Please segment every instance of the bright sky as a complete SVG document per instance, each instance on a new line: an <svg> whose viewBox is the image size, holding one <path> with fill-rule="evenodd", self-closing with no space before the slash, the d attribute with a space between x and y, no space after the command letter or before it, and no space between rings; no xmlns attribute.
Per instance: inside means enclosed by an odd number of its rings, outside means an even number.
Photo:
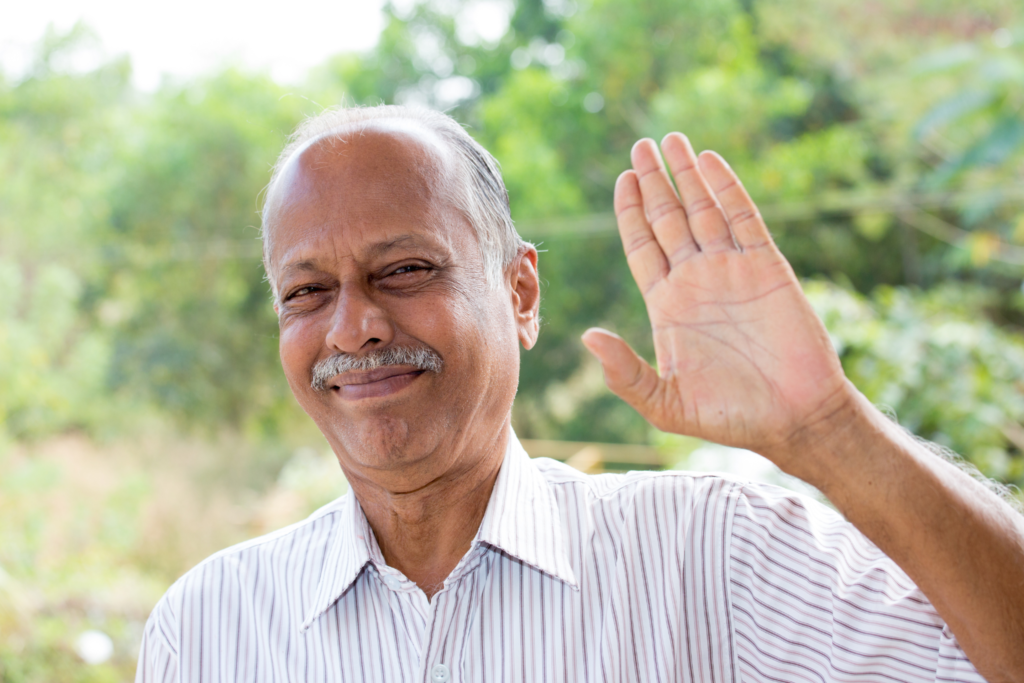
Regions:
<svg viewBox="0 0 1024 683"><path fill-rule="evenodd" d="M295 81L310 67L339 52L362 51L375 45L383 25L381 10L384 0L287 0L283 2L224 0L180 0L170 3L129 0L36 0L29 2L9 2L0 14L0 63L7 74L16 76L25 68L32 48L50 23L64 32L81 18L98 34L107 55L128 53L132 60L135 84L145 89L155 89L164 73L179 76L199 74L227 62L270 71L277 81Z"/></svg>

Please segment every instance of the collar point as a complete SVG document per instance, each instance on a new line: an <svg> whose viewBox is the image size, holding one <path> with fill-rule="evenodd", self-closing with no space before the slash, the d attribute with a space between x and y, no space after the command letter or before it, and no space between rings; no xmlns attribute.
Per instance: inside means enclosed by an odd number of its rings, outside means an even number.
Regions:
<svg viewBox="0 0 1024 683"><path fill-rule="evenodd" d="M571 569L567 569L563 574L555 575L562 581L576 592L580 592L581 589L573 571Z"/></svg>

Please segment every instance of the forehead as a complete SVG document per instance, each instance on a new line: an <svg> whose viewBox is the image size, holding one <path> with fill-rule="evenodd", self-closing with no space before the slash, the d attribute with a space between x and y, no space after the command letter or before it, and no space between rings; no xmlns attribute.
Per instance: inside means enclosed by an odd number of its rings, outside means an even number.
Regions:
<svg viewBox="0 0 1024 683"><path fill-rule="evenodd" d="M414 121L382 120L349 125L315 137L296 150L286 162L274 184L269 200L275 213L286 212L310 203L353 204L352 199L375 199L384 202L392 198L428 200L444 189L451 174L451 153L436 134Z"/></svg>
<svg viewBox="0 0 1024 683"><path fill-rule="evenodd" d="M270 192L271 267L286 260L286 255L302 246L306 258L315 243L323 244L327 237L336 247L340 241L355 250L362 244L392 239L400 235L452 224L453 215L450 191L453 162L450 151L442 140L416 122L384 120L342 128L316 138L297 150L287 161Z"/></svg>

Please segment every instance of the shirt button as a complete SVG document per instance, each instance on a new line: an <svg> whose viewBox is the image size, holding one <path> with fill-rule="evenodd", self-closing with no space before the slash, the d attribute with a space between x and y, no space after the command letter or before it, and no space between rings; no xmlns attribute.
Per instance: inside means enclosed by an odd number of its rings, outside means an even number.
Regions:
<svg viewBox="0 0 1024 683"><path fill-rule="evenodd" d="M431 680L435 683L447 683L450 679L450 672L448 667L443 664L438 664L433 667L431 671Z"/></svg>
<svg viewBox="0 0 1024 683"><path fill-rule="evenodd" d="M397 590L400 585L400 581L395 576L391 575L386 575L383 580L387 586L393 590Z"/></svg>

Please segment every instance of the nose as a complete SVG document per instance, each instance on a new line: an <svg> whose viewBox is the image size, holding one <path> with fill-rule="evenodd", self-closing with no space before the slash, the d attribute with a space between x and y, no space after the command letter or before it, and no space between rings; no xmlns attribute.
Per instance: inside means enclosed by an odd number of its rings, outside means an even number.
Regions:
<svg viewBox="0 0 1024 683"><path fill-rule="evenodd" d="M367 289L359 283L342 284L335 306L325 341L328 348L337 353L355 354L386 346L393 341L395 331L392 321L386 310L374 301Z"/></svg>

